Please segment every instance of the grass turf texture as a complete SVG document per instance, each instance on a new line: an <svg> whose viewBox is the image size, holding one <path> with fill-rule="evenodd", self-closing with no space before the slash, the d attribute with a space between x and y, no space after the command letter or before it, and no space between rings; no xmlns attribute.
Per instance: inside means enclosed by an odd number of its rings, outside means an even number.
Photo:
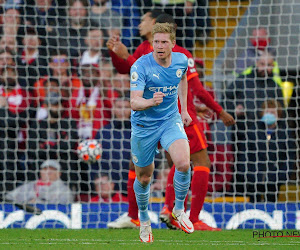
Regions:
<svg viewBox="0 0 300 250"><path fill-rule="evenodd" d="M139 241L138 230L130 229L117 230L97 229L68 230L66 229L39 229L35 230L17 229L2 229L0 232L0 249L92 249L142 249L146 248L161 249L184 249L182 248L191 249L223 248L228 249L254 249L260 246L271 249L299 249L300 245L300 238L271 238L263 239L253 238L253 230L236 230L216 232L204 232L196 231L192 234L188 235L181 231L173 231L165 229L153 230L154 238L154 243L150 244L146 244Z"/></svg>

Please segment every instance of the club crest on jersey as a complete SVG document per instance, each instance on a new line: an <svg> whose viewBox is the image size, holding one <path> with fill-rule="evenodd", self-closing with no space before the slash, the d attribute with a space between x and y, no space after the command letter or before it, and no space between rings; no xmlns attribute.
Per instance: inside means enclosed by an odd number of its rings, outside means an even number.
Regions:
<svg viewBox="0 0 300 250"><path fill-rule="evenodd" d="M180 69L179 68L176 72L176 76L179 78L182 77L182 70Z"/></svg>
<svg viewBox="0 0 300 250"><path fill-rule="evenodd" d="M131 77L131 81L137 81L138 79L138 73L136 72L132 72Z"/></svg>

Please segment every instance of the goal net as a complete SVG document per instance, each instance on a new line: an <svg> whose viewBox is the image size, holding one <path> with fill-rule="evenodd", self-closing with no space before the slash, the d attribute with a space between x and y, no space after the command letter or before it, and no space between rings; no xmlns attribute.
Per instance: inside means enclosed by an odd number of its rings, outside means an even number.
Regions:
<svg viewBox="0 0 300 250"><path fill-rule="evenodd" d="M38 1L8 0L1 3L0 34L0 187L0 227L54 228L106 228L108 223L125 216L128 211L128 178L134 178L134 171L130 171L131 152L130 147L131 128L130 119L130 80L128 62L137 59L130 56L150 33L145 26L148 16L144 14L153 8L171 14L177 23L177 44L189 50L194 58L188 65L196 68L200 79L208 92L236 121L235 126L225 127L220 115L214 114L207 119L201 118L205 106L202 99L193 98L207 141L207 150L211 163L207 195L199 218L209 225L225 229L248 228L300 228L299 213L299 117L298 113L299 17L300 2L295 0L254 1L205 0L183 1L98 0ZM154 228L165 228L158 218L163 207L168 175L170 169L165 151L160 148L155 160L155 169L151 186L150 217ZM187 206L189 211L191 198L190 191Z"/></svg>

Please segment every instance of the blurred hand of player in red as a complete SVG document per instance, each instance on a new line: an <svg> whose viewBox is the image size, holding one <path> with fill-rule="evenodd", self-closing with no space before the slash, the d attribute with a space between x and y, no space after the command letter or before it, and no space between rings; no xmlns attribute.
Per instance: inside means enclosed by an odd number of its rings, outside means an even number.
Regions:
<svg viewBox="0 0 300 250"><path fill-rule="evenodd" d="M230 126L235 124L235 120L234 119L230 114L223 110L222 110L220 114L219 113L219 117L223 122L225 126Z"/></svg>
<svg viewBox="0 0 300 250"><path fill-rule="evenodd" d="M125 60L130 56L128 55L130 55L126 46L120 41L120 37L118 35L114 35L113 37L108 40L106 46L107 44L108 49L112 50L117 56Z"/></svg>
<svg viewBox="0 0 300 250"><path fill-rule="evenodd" d="M109 50L113 51L115 43L115 39L112 37L107 41L106 45Z"/></svg>

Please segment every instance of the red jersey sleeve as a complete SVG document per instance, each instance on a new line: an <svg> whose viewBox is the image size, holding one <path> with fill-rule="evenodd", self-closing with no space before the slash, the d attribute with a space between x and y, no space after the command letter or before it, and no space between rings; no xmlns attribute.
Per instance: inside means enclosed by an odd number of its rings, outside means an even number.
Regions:
<svg viewBox="0 0 300 250"><path fill-rule="evenodd" d="M222 110L222 107L215 101L211 95L203 86L201 82L198 77L194 77L188 81L189 87L191 90L193 95L195 96L208 107L214 111L219 115Z"/></svg>
<svg viewBox="0 0 300 250"><path fill-rule="evenodd" d="M109 51L110 55L112 59L113 64L117 71L122 74L126 74L130 73L130 69L137 59L144 55L149 53L152 52L153 49L151 45L148 41L145 41L137 47L136 51L125 60L117 56L113 51Z"/></svg>
<svg viewBox="0 0 300 250"><path fill-rule="evenodd" d="M194 60L191 53L187 50L180 46L176 45L173 49L174 52L179 52L185 54L188 58L188 68L187 75L188 85L193 95L194 96L195 96L208 107L210 108L218 114L222 111L222 107L216 102L203 86L199 79L198 74L196 70Z"/></svg>
<svg viewBox="0 0 300 250"><path fill-rule="evenodd" d="M113 64L116 69L118 72L118 73L122 74L126 74L130 72L130 69L131 65L125 60L117 56L114 52L110 50L109 52L112 59Z"/></svg>

